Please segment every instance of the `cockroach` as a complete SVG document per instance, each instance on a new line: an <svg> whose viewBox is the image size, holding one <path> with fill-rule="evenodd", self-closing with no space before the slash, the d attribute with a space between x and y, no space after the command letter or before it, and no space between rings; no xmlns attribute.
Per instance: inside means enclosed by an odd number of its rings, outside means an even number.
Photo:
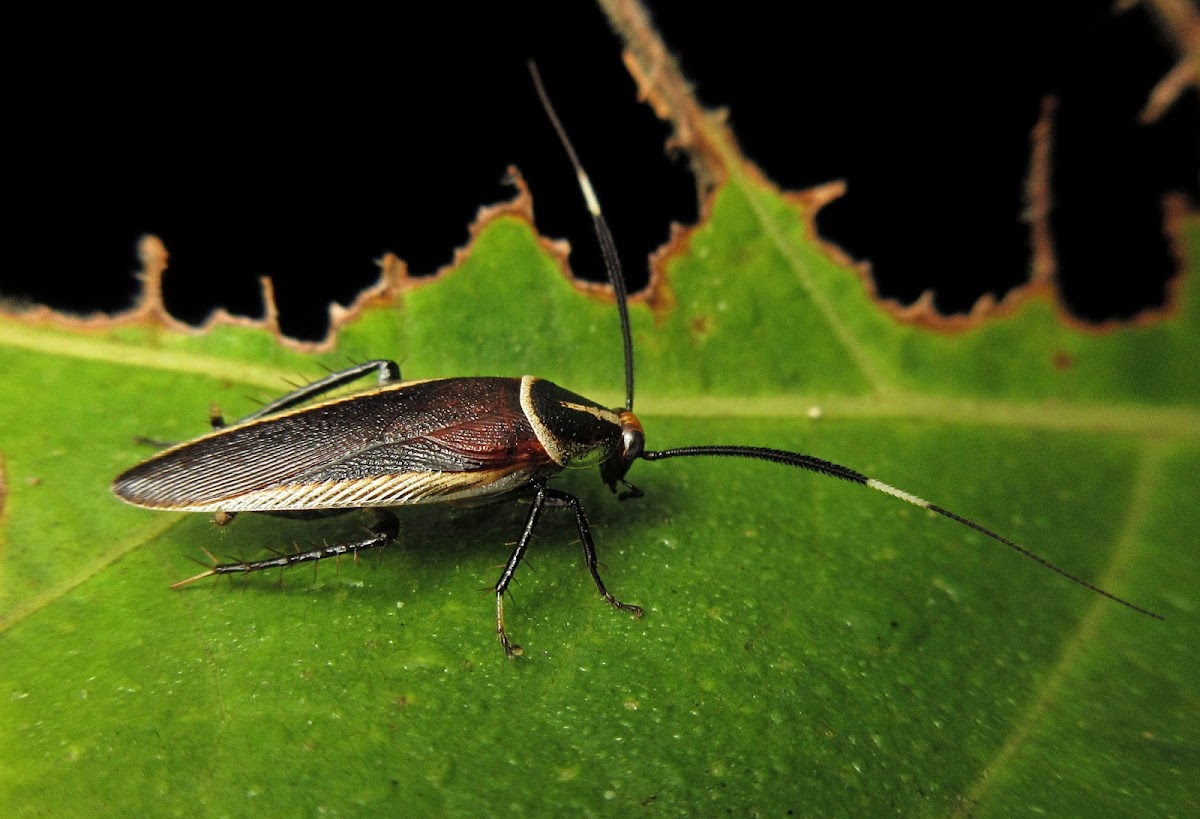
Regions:
<svg viewBox="0 0 1200 819"><path fill-rule="evenodd" d="M206 577L284 567L384 546L397 537L398 523L390 508L421 504L488 501L513 496L531 497L524 527L494 587L497 637L509 658L523 653L504 628L504 595L527 550L541 514L548 507L567 508L574 516L588 569L601 596L615 608L640 618L644 610L614 598L601 579L588 519L579 498L549 484L565 468L598 466L602 480L621 501L643 494L625 480L634 462L690 457L731 457L766 461L864 485L967 526L1085 588L1151 618L1161 616L1110 593L975 522L845 466L800 453L753 446L705 445L646 450L644 428L633 412L634 361L625 282L613 239L590 181L534 67L530 66L534 87L575 172L596 233L617 306L624 353L625 405L613 410L538 377L461 377L403 381L397 363L381 358L350 367L287 394L230 426L214 411L209 434L164 450L115 478L113 492L129 504L153 509L214 513L222 524L241 511L307 518L366 508L380 510L381 520L363 539L259 560L218 563L175 587ZM315 403L309 402L374 372L379 383L372 389Z"/></svg>

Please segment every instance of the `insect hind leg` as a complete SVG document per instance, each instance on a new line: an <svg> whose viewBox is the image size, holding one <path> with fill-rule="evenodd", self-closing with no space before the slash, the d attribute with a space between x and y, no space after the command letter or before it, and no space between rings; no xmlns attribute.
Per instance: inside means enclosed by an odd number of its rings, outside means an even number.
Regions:
<svg viewBox="0 0 1200 819"><path fill-rule="evenodd" d="M304 551L278 555L260 560L220 563L214 557L214 565L202 573L172 584L171 588L178 589L207 577L229 574L244 574L274 568L286 568L303 563L317 561L332 557L339 558L346 555L355 555L362 550L385 547L394 541L398 533L398 519L388 512L371 530L371 536L360 540L330 545Z"/></svg>

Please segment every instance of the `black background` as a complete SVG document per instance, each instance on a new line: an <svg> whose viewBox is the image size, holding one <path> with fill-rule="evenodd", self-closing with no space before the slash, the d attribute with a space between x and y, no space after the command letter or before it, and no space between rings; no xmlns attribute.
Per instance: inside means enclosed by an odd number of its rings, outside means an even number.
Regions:
<svg viewBox="0 0 1200 819"><path fill-rule="evenodd" d="M0 257L0 295L76 311L119 310L135 298L135 243L143 232L161 235L173 257L165 287L169 309L195 323L218 305L247 316L261 314L257 277L273 277L285 332L309 339L324 334L328 300L346 302L378 276L373 260L390 249L422 275L449 263L478 207L510 197L501 181L506 165L517 164L530 182L541 232L573 240L576 272L600 276L598 255L572 175L533 95L524 60L535 57L599 191L634 287L645 281L645 255L666 239L670 221L693 222L698 211L686 160L663 153L668 128L635 100L635 88L620 62L620 44L599 11L586 4L527 3L390 12L358 18L340 10L252 17L213 10L173 11L175 18L45 17L11 25L3 36L6 225ZM1161 304L1172 263L1161 233L1160 196L1168 189L1196 194L1200 108L1193 93L1150 128L1134 123L1149 90L1175 60L1143 10L1113 16L1108 2L871 9L858 4L801 9L784 19L775 3L739 2L714 13L688 3L652 5L659 28L706 105L729 107L731 124L748 156L785 189L846 178L850 194L821 213L824 235L873 265L882 292L907 304L931 287L943 311L964 311L984 292L1003 293L1028 277L1028 230L1020 220L1031 130L1046 92L1060 97L1054 164L1055 228L1063 290L1075 313L1097 321Z"/></svg>

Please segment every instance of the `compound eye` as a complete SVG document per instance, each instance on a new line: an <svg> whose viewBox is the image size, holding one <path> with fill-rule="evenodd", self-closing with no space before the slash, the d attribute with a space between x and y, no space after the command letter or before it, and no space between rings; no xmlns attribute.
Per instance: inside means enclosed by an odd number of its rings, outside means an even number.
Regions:
<svg viewBox="0 0 1200 819"><path fill-rule="evenodd" d="M623 455L623 459L628 463L637 459L642 453L644 449L644 434L641 429L631 428L627 428L622 432Z"/></svg>

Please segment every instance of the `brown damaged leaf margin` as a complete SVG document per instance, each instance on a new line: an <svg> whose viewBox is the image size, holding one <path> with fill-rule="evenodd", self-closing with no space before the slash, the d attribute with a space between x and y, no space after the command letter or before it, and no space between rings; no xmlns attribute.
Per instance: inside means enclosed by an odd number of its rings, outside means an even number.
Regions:
<svg viewBox="0 0 1200 819"><path fill-rule="evenodd" d="M1042 98L1039 118L1031 131L1030 165L1025 187L1027 204L1024 219L1030 226L1031 261L1029 283L1013 290L995 309L996 316L1016 312L1028 299L1041 298L1051 302L1060 321L1075 331L1102 334L1123 328L1146 326L1176 314L1182 295L1182 272L1187 262L1183 249L1182 232L1187 210L1186 199L1180 195L1167 195L1162 198L1163 231L1176 264L1176 272L1168 282L1166 298L1162 307L1144 309L1128 319L1112 319L1101 322L1086 322L1074 316L1063 302L1057 279L1057 261L1050 219L1053 208L1053 156L1054 120L1059 101L1052 94ZM1055 353L1056 367L1060 365L1062 353Z"/></svg>
<svg viewBox="0 0 1200 819"><path fill-rule="evenodd" d="M169 315L164 303L162 284L164 275L169 265L169 253L159 237L147 234L139 239L137 251L142 270L136 274L141 283L141 292L135 304L129 309L113 315L99 313L83 316L57 311L43 305L11 312L0 309L0 316L29 325L63 328L81 332L104 332L119 327L138 326L181 333L202 334L218 325L228 325L270 329L278 335L278 314L270 281L263 277L264 315L262 319L252 319L233 315L222 309L215 310L199 328L182 322Z"/></svg>
<svg viewBox="0 0 1200 819"><path fill-rule="evenodd" d="M637 84L640 99L650 104L657 116L675 126L667 147L688 153L697 185L700 215L696 227L671 226L671 238L651 256L648 288L630 299L647 304L658 319L675 303L664 271L668 262L688 249L693 232L709 220L717 191L734 175L777 194L796 206L810 238L836 263L858 274L869 297L896 320L940 331L965 331L987 320L1016 313L1029 298L1050 298L1061 321L1076 329L1093 332L1149 323L1173 314L1182 290L1179 272L1170 280L1164 308L1146 310L1129 320L1090 324L1077 320L1066 311L1053 280L1053 250L1048 227L1053 100L1043 100L1042 114L1032 132L1029 189L1033 277L1027 285L1011 290L999 304L989 295L982 296L967 315L942 315L936 310L930 290L909 306L879 297L869 262L858 261L819 235L814 220L819 209L847 192L844 182L833 182L804 191L783 193L743 154L728 123L726 110L704 111L642 7L634 0L599 0L613 27L625 42L624 63ZM264 312L261 319L236 316L218 308L198 328L179 321L168 314L162 299L162 279L170 256L158 236L146 235L139 242L142 294L132 309L113 315L72 316L43 306L11 313L0 308L0 315L28 324L46 324L81 331L103 331L119 326L139 325L201 335L219 324L270 330L282 345L303 352L327 352L335 346L337 333L365 310L393 306L402 291L439 279L456 269L471 252L478 236L493 220L510 215L528 223L543 250L554 258L566 279L583 294L612 301L610 287L574 278L568 265L569 243L542 238L534 222L532 196L516 169L509 167L510 181L519 191L512 201L482 207L470 227L468 245L455 251L453 261L429 277L413 278L404 262L390 252L377 262L382 270L379 282L360 293L348 307L335 303L329 306L330 326L325 338L312 343L292 339L281 334L271 280L262 277ZM1190 211L1184 197L1170 194L1163 199L1164 231L1180 271L1187 261L1180 231Z"/></svg>
<svg viewBox="0 0 1200 819"><path fill-rule="evenodd" d="M570 244L566 241L545 238L536 229L532 194L516 167L509 166L507 181L517 189L512 200L480 208L474 221L468 228L469 238L466 245L455 250L452 262L442 267L431 276L412 277L404 260L389 252L376 262L380 268L380 281L361 292L350 305L329 304L330 325L325 338L312 343L293 339L281 333L272 282L267 276L260 279L264 307L262 317L258 319L234 315L222 308L216 310L199 326L188 325L171 316L164 305L162 283L169 264L169 254L162 240L153 235L142 236L138 245L138 256L142 266L136 277L142 282L141 293L133 307L113 315L98 313L81 317L42 306L11 312L0 308L0 316L29 325L63 328L81 332L104 332L120 327L138 326L171 332L203 335L219 325L269 330L283 346L305 353L327 353L334 348L340 329L354 322L364 311L394 306L403 292L441 279L460 267L473 251L476 241L489 225L501 218L515 218L525 222L536 237L539 247L555 261L561 273L577 290L591 297L613 301L611 286L579 280L572 274L569 263ZM652 276L647 290L630 297L632 302L645 302L657 311L672 302L663 278Z"/></svg>
<svg viewBox="0 0 1200 819"><path fill-rule="evenodd" d="M1045 95L1041 101L1039 117L1030 134L1031 145L1029 170L1025 186L1026 210L1023 217L1030 227L1030 239L1031 251L1030 274L1031 282L1051 283L1057 274L1057 263L1053 234L1049 219L1053 208L1052 169L1054 115L1058 106L1058 99L1053 95Z"/></svg>
<svg viewBox="0 0 1200 819"><path fill-rule="evenodd" d="M835 261L858 272L868 295L896 320L939 332L966 332L988 321L1015 315L1030 301L1036 299L1048 300L1055 305L1055 313L1065 321L1073 321L1061 301L1056 285L1057 262L1049 217L1053 207L1052 188L1053 117L1057 107L1057 98L1047 95L1042 101L1039 117L1030 133L1030 164L1025 186L1026 210L1023 217L1030 227L1031 262L1029 283L1009 291L999 303L991 294L985 294L976 301L968 313L946 315L939 312L934 304L935 292L927 289L913 303L906 305L879 296L869 262L855 261L839 247L822 239L813 231L811 238L822 246ZM846 191L842 185L816 199L808 192L785 195L814 212ZM1077 329L1094 329L1094 325L1076 322Z"/></svg>
<svg viewBox="0 0 1200 819"><path fill-rule="evenodd" d="M916 302L907 306L879 297L869 262L855 260L840 247L820 237L815 221L818 210L846 193L846 183L838 181L801 191L782 193L757 166L745 158L728 123L727 111L706 112L699 104L678 65L655 30L644 8L634 0L599 0L610 22L625 44L624 63L639 88L639 98L648 103L659 118L672 124L675 129L667 147L686 151L690 157L700 199L699 225L708 221L717 192L734 177L740 177L777 194L795 206L809 237L837 264L858 274L868 295L897 320L939 330L964 330L997 311L993 298L983 297L968 316L943 316L934 308L932 292L926 291ZM683 252L695 227L673 233L671 242L652 257L652 275L662 277L662 269L675 252Z"/></svg>
<svg viewBox="0 0 1200 819"><path fill-rule="evenodd" d="M419 287L439 280L460 267L470 255L479 236L489 224L500 218L511 217L526 222L536 238L539 248L555 261L561 273L575 289L591 297L615 304L615 297L611 286L605 283L586 281L574 276L569 261L571 246L569 241L552 239L543 236L536 227L533 198L527 183L515 166L508 166L505 181L516 189L517 193L512 200L480 208L475 221L469 227L469 240L466 246L455 250L453 261L429 277L411 278L403 261L389 252L379 261L385 281L394 276L406 288ZM629 296L630 303L646 303L656 315L674 302L663 275L652 268L648 285L645 289ZM369 295L370 291L360 296L349 310L336 304L331 306L331 324L343 325L352 320L364 297ZM384 306L374 302L367 306ZM669 244L674 241L675 231Z"/></svg>
<svg viewBox="0 0 1200 819"><path fill-rule="evenodd" d="M1177 263L1163 307L1146 309L1131 319L1089 323L1072 316L1061 299L1055 276L1056 264L1048 217L1051 209L1051 163L1055 99L1044 98L1039 119L1031 132L1031 157L1027 188L1029 200L1027 219L1031 225L1031 280L1012 290L999 302L988 293L981 297L967 314L943 315L935 308L932 291L926 291L910 306L879 296L869 262L852 259L842 248L820 236L814 220L820 208L846 193L845 182L834 182L803 191L782 193L742 152L722 110L708 112L701 107L643 7L635 0L599 0L612 26L625 43L624 64L639 87L639 98L648 103L659 117L676 128L667 147L686 151L690 157L700 200L700 224L707 222L716 193L735 176L775 193L796 206L811 238L834 262L858 274L869 297L896 320L940 332L962 332L1016 313L1033 300L1050 300L1059 321L1073 329L1091 333L1105 333L1118 328L1146 325L1169 317L1177 311L1187 261L1180 231L1189 212L1185 197L1168 193L1163 199L1164 233ZM673 232L670 242L651 257L651 279L666 280L662 270L675 253L683 253L694 227Z"/></svg>
<svg viewBox="0 0 1200 819"><path fill-rule="evenodd" d="M1153 16L1165 38L1173 44L1180 60L1151 90L1145 106L1139 115L1138 121L1143 124L1154 122L1180 98L1189 85L1200 94L1200 10L1188 0L1150 0L1146 5L1153 11Z"/></svg>

